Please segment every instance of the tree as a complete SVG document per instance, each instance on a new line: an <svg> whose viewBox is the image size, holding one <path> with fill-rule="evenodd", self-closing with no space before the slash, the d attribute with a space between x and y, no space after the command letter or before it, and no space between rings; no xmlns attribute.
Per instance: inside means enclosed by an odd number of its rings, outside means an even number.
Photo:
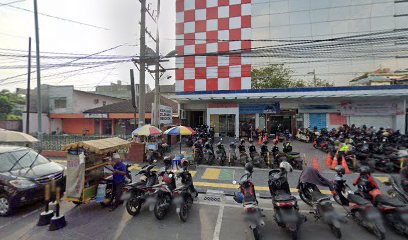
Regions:
<svg viewBox="0 0 408 240"><path fill-rule="evenodd" d="M306 82L303 80L298 80L294 79L292 75L295 72L288 67L282 64L273 64L266 67L257 69L252 69L252 88L256 89L275 88L295 88L310 87L314 87L314 83L310 82ZM334 85L326 80L317 79L317 87L329 87Z"/></svg>
<svg viewBox="0 0 408 240"><path fill-rule="evenodd" d="M25 101L23 97L16 93L11 93L11 92L7 90L3 90L1 91L0 92L0 119L3 120L10 120L21 119L21 113L19 110L15 110L16 105L20 104L21 105L25 103Z"/></svg>

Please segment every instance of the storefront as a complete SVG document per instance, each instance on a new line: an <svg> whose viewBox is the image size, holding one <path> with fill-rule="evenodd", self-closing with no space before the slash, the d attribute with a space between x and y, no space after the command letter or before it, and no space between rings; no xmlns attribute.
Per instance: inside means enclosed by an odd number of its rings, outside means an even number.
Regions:
<svg viewBox="0 0 408 240"><path fill-rule="evenodd" d="M394 86L364 86L320 88L278 89L266 89L223 91L197 92L192 93L184 92L177 93L174 99L179 102L182 110L190 110L199 109L204 112L204 122L214 127L217 136L235 136L246 137L250 136L251 129L266 128L269 133L274 133L279 125L282 130L287 129L294 133L298 128L336 128L341 125L346 124L359 126L390 127L405 133L407 118L406 103L408 96L408 86L402 85Z"/></svg>

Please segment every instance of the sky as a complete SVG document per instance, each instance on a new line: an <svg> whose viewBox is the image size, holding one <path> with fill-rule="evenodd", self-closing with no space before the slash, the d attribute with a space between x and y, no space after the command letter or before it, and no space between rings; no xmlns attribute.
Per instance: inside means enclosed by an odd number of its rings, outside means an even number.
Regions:
<svg viewBox="0 0 408 240"><path fill-rule="evenodd" d="M46 16L39 15L40 46L41 56L45 55L49 52L84 54L92 54L104 51L101 55L110 55L131 56L139 53L139 38L140 4L138 0L38 0L38 11L41 13L79 22L86 24L75 23ZM139 72L131 61L123 63L107 65L102 67L86 69L82 71L74 71L81 68L55 67L51 69L41 69L42 84L74 85L76 89L90 90L96 85L105 85L120 80L124 83L130 83L129 69L135 69L135 81L139 83ZM15 50L28 51L28 37L32 36L32 54L35 54L34 13L4 5L17 0L0 0L0 53L23 53L9 50ZM164 55L174 49L175 27L175 0L161 0L161 12L159 24L161 42L159 51ZM15 66L15 69L0 69L0 89L4 88L12 90L26 87L27 76L23 76L6 80L2 79L26 73L27 58L19 58L0 56L0 66ZM23 0L10 6L33 10L33 0ZM174 83L174 72L168 71L163 77L161 84L166 84ZM56 60L42 59L41 63L44 67L48 64L62 64L72 60L60 59ZM155 35L156 27L154 23L147 14L146 20L148 29ZM154 80L150 75L146 73L146 82L153 88ZM155 50L155 42L146 36L147 45ZM147 0L151 5L152 10L156 8L157 0ZM174 68L174 61L162 65L168 68ZM36 74L32 74L31 80L32 86L36 84ZM33 57L32 64L33 70L35 70L35 60ZM166 79L169 74L172 78ZM78 63L87 60L77 61Z"/></svg>

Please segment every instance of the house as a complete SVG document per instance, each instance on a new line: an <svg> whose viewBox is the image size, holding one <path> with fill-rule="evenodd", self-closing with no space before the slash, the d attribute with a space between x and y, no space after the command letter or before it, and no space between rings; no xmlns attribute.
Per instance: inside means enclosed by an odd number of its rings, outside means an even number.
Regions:
<svg viewBox="0 0 408 240"><path fill-rule="evenodd" d="M353 79L350 81L351 85L367 86L390 85L397 85L408 84L408 69L393 71L392 72L389 68L385 68L381 69L381 68L373 72L369 72L362 75Z"/></svg>
<svg viewBox="0 0 408 240"><path fill-rule="evenodd" d="M131 85L123 85L121 81L117 81L117 83L111 83L110 85L96 86L95 91L94 93L103 95L108 96L120 98L128 100L129 99L131 99ZM135 94L139 96L139 90L140 86L139 84L135 84ZM150 92L151 91L150 87L147 83L145 86L145 90L146 92Z"/></svg>

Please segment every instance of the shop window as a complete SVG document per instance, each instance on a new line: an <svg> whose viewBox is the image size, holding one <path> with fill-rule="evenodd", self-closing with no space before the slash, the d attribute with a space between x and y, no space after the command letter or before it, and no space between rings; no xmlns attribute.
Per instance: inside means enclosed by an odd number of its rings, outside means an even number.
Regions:
<svg viewBox="0 0 408 240"><path fill-rule="evenodd" d="M240 136L243 137L251 137L251 132L253 135L253 131L255 130L255 123L256 115L254 114L240 114L239 119L239 126Z"/></svg>

